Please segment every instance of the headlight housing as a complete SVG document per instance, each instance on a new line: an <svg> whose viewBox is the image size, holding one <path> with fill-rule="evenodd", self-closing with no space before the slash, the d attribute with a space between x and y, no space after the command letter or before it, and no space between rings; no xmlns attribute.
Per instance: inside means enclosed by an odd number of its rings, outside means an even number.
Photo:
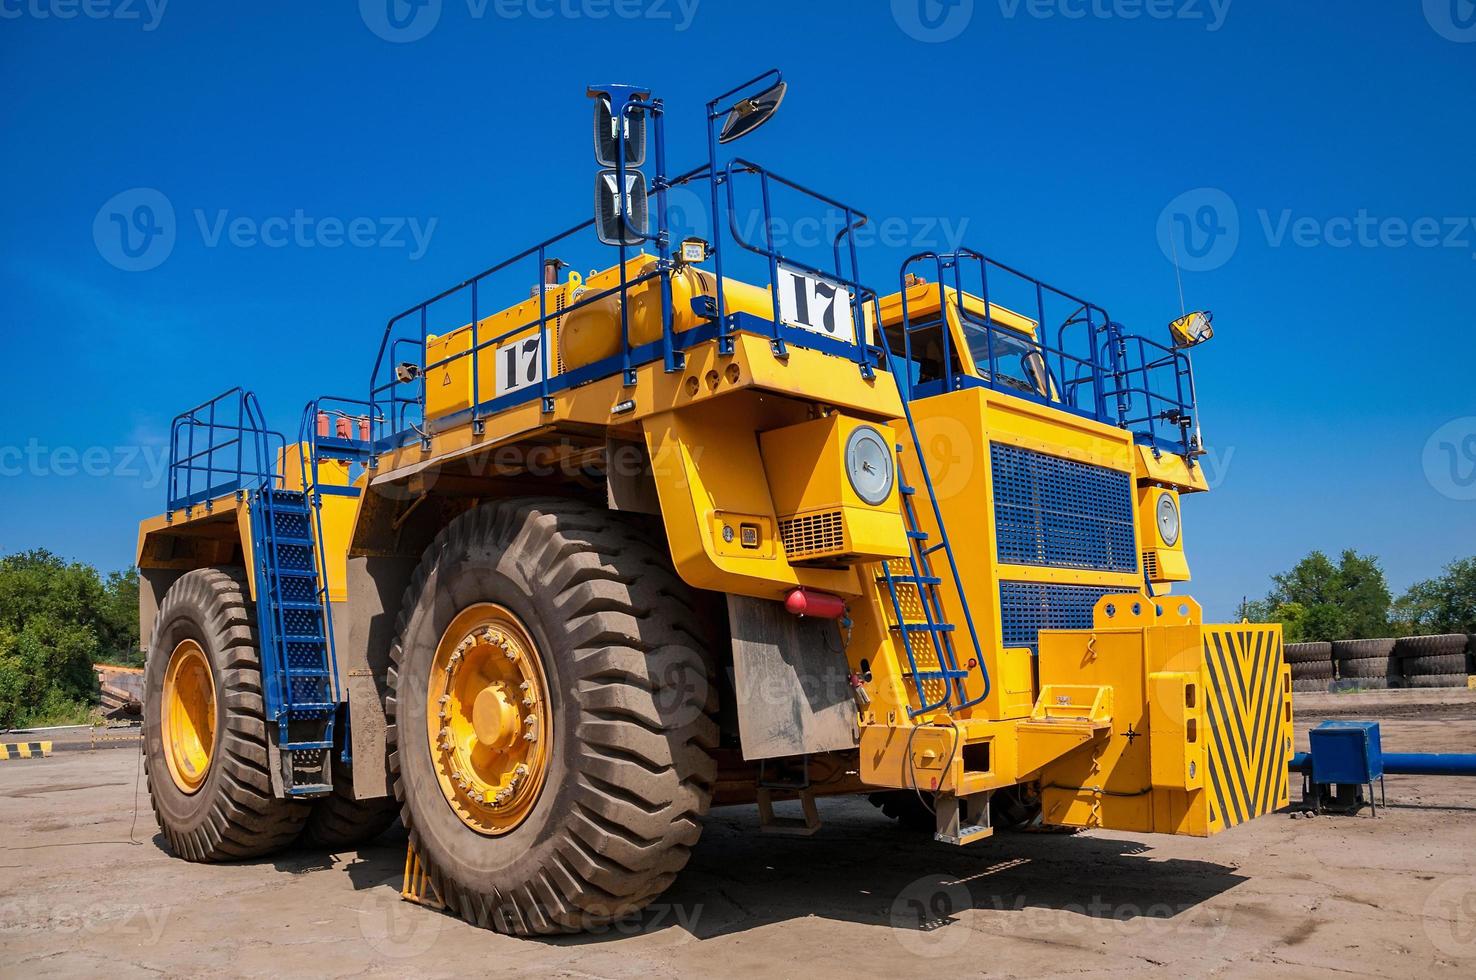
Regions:
<svg viewBox="0 0 1476 980"><path fill-rule="evenodd" d="M1159 534L1165 545L1172 547L1178 543L1181 530L1181 523L1179 510L1173 494L1165 492L1159 496L1156 508L1156 516Z"/></svg>
<svg viewBox="0 0 1476 980"><path fill-rule="evenodd" d="M895 470L888 442L875 428L862 425L853 430L847 440L845 452L845 467L850 485L861 500L872 506L880 505L888 499L895 484Z"/></svg>

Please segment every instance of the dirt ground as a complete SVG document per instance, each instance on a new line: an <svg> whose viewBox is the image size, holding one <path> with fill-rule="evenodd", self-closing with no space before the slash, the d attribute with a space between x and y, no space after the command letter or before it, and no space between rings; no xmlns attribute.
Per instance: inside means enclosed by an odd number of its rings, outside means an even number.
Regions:
<svg viewBox="0 0 1476 980"><path fill-rule="evenodd" d="M138 781L138 754L127 748L0 763L0 975L504 975L638 977L701 975L849 976L1090 974L1095 975L1476 975L1476 779L1388 778L1389 807L1377 818L1270 816L1210 840L1099 832L1070 836L1009 834L961 850L910 836L888 824L865 800L821 801L825 827L811 840L760 836L751 807L715 810L691 864L672 891L642 918L595 935L531 942L492 934L398 900L404 842L391 836L355 854L290 853L273 860L229 866L191 866L168 856ZM1316 712L1380 719L1388 751L1471 751L1476 742L1476 691L1431 696L1318 696L1298 699L1300 742Z"/></svg>

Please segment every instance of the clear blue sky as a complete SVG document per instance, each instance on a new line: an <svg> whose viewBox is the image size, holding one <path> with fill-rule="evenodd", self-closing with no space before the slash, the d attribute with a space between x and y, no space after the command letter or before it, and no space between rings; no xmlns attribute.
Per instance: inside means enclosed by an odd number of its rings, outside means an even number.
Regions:
<svg viewBox="0 0 1476 980"><path fill-rule="evenodd" d="M709 94L776 64L792 84L780 116L742 151L884 218L965 222L967 243L1094 299L1127 324L1156 333L1178 310L1177 287L1158 232L1189 216L1185 282L1190 305L1214 308L1220 336L1196 358L1215 490L1185 507L1194 592L1221 617L1308 550L1354 547L1380 555L1396 590L1476 548L1476 508L1461 451L1476 452L1476 421L1440 427L1476 413L1476 125L1476 11L1469 0L1352 0L1342 3L1200 0L994 0L767 3L748 0L460 0L226 4L180 0L0 0L1 161L0 326L9 374L0 392L0 552L40 546L111 569L132 562L137 519L163 509L155 468L174 413L235 383L256 388L277 426L294 429L301 403L319 391L362 392L385 316L588 214L591 181L586 83L618 79L648 84L668 100L674 163L701 159L700 106ZM140 189L157 192L175 213L174 242L162 258L124 254L107 205L118 194L134 215ZM863 256L873 282L892 282L902 249L874 245ZM323 219L369 219L356 246ZM412 220L428 238L391 232L394 219ZM300 212L310 231L275 237ZM247 235L214 232L239 217ZM1426 219L1418 244L1400 229Z"/></svg>

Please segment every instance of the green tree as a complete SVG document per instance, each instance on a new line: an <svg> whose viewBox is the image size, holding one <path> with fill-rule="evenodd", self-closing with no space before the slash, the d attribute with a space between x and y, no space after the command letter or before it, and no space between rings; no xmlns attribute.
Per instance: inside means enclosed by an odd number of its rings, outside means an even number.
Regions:
<svg viewBox="0 0 1476 980"><path fill-rule="evenodd" d="M1393 605L1393 618L1405 634L1476 633L1476 556L1450 563L1437 578L1416 583Z"/></svg>
<svg viewBox="0 0 1476 980"><path fill-rule="evenodd" d="M68 562L47 551L37 550L0 557L0 726L13 727L34 723L37 719L77 713L95 701L96 681L91 664L108 653L129 653L137 648L137 573L114 573L105 583L91 566Z"/></svg>
<svg viewBox="0 0 1476 980"><path fill-rule="evenodd" d="M1288 641L1294 642L1375 637L1388 633L1392 599L1383 573L1376 558L1349 549L1344 551L1336 564L1321 551L1313 551L1287 572L1273 576L1274 586L1264 601L1255 605L1263 620L1283 623Z"/></svg>

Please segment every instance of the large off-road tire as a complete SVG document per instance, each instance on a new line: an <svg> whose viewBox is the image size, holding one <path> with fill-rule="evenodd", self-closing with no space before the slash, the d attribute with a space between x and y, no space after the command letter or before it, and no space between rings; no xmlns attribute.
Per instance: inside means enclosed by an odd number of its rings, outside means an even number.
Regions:
<svg viewBox="0 0 1476 980"><path fill-rule="evenodd" d="M255 613L239 569L206 568L185 573L168 591L158 611L146 665L142 751L153 810L170 850L187 860L209 862L259 857L283 849L297 838L310 810L306 803L274 797L271 785ZM193 714L165 694L171 662L178 665L169 689L199 691ZM179 679L193 669L194 687Z"/></svg>
<svg viewBox="0 0 1476 980"><path fill-rule="evenodd" d="M334 851L353 849L370 842L388 830L399 816L400 806L393 796L360 800L354 797L352 767L341 762L341 749L335 748L332 764L333 790L329 795L313 800L310 814L302 831L300 842L305 847Z"/></svg>
<svg viewBox="0 0 1476 980"><path fill-rule="evenodd" d="M715 779L716 699L705 629L692 593L674 574L658 527L580 503L556 499L515 499L483 505L453 521L430 545L406 592L391 658L387 733L394 787L410 837L443 901L470 922L515 934L548 934L593 928L640 910L669 886L697 843ZM484 794L469 801L445 773L450 760L482 758L474 751L453 757L427 724L437 692L462 682L431 667L444 661L448 642L472 656L505 643L509 634L520 634L532 650L508 645L508 661L537 659L535 676L546 684L546 704L520 710L547 712L546 744L495 750L537 753L538 764L517 787L526 809L507 827ZM492 609L502 631L483 641L455 642L468 614ZM441 733L462 722L440 715Z"/></svg>
<svg viewBox="0 0 1476 980"><path fill-rule="evenodd" d="M1334 676L1332 644L1328 642L1310 642L1304 643L1286 644L1284 648L1286 662L1289 664L1294 682L1331 681ZM1312 690L1309 686L1300 690Z"/></svg>
<svg viewBox="0 0 1476 980"><path fill-rule="evenodd" d="M1391 680L1396 687L1402 680L1398 665L1393 658L1395 640L1390 638L1332 641L1332 652L1338 679L1355 682L1356 687L1379 689L1390 686Z"/></svg>

